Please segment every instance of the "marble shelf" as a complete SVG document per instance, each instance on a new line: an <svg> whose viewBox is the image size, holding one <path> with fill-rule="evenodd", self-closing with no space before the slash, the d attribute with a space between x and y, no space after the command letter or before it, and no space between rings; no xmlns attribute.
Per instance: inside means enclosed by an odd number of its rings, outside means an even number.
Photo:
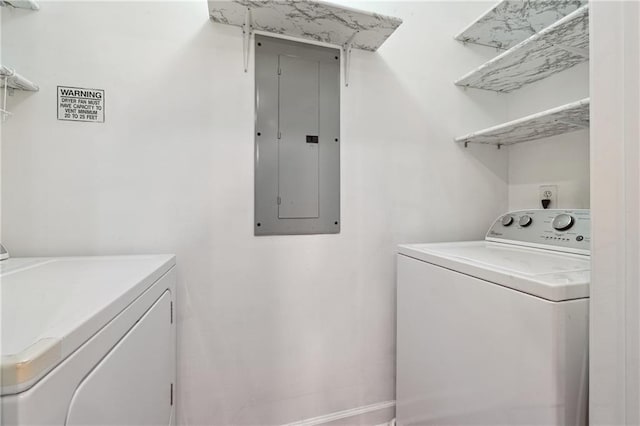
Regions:
<svg viewBox="0 0 640 426"><path fill-rule="evenodd" d="M36 1L32 0L0 0L0 6L6 6L16 8L34 10L39 10L39 6Z"/></svg>
<svg viewBox="0 0 640 426"><path fill-rule="evenodd" d="M502 0L467 27L455 37L459 41L493 47L501 49L508 49L523 41L586 4L588 0L540 0L536 1L524 0Z"/></svg>
<svg viewBox="0 0 640 426"><path fill-rule="evenodd" d="M242 0L232 1L208 1L210 18L215 22L243 27L247 20L247 11L250 11L250 26L255 30L343 46L351 41L353 48L376 51L403 21L401 19L349 8L322 1Z"/></svg>
<svg viewBox="0 0 640 426"><path fill-rule="evenodd" d="M455 139L455 142L467 144L469 143L488 144L500 146L530 141L579 130L589 126L590 98L582 100L551 109L472 133Z"/></svg>
<svg viewBox="0 0 640 426"><path fill-rule="evenodd" d="M0 65L0 79L1 87L4 87L5 77L6 79L7 87L12 89L16 89L28 91L39 91L39 86L17 73L12 69L5 66Z"/></svg>
<svg viewBox="0 0 640 426"><path fill-rule="evenodd" d="M540 80L588 60L589 36L589 16L588 5L585 5L548 27L525 40L457 80L455 84L459 86L482 89L500 92L510 92L530 83Z"/></svg>

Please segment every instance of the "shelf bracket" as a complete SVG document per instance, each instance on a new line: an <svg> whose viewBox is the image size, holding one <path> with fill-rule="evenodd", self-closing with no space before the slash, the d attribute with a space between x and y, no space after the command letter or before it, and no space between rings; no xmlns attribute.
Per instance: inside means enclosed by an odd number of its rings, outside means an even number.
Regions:
<svg viewBox="0 0 640 426"><path fill-rule="evenodd" d="M8 80L9 76L8 75L4 75L2 76L3 84L3 98L2 107L0 110L1 121L4 122L11 116L11 114L6 108L7 96L8 84Z"/></svg>
<svg viewBox="0 0 640 426"><path fill-rule="evenodd" d="M468 148L468 141L465 141L464 144L464 148Z"/></svg>
<svg viewBox="0 0 640 426"><path fill-rule="evenodd" d="M497 149L500 150L502 146L503 145L499 143L497 144L496 145Z"/></svg>
<svg viewBox="0 0 640 426"><path fill-rule="evenodd" d="M589 59L589 50L587 49L578 48L561 44L555 44L555 46L559 48L582 57Z"/></svg>
<svg viewBox="0 0 640 426"><path fill-rule="evenodd" d="M250 51L250 45L251 37L253 30L251 19L251 9L247 8L245 15L245 20L242 27L243 37L243 49L244 71L245 73L248 72L249 57Z"/></svg>
<svg viewBox="0 0 640 426"><path fill-rule="evenodd" d="M351 53L354 40L359 31L357 31L342 45L344 60L344 74L345 86L348 87L349 85L349 74L351 62Z"/></svg>

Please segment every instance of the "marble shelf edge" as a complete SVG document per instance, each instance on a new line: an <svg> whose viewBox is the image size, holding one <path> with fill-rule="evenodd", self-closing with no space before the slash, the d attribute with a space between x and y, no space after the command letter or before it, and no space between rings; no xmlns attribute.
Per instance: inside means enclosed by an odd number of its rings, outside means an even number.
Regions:
<svg viewBox="0 0 640 426"><path fill-rule="evenodd" d="M471 143L505 146L535 140L579 130L588 127L589 117L590 97L550 109L481 130L456 138L454 142L466 144Z"/></svg>
<svg viewBox="0 0 640 426"><path fill-rule="evenodd" d="M40 9L40 8L37 2L33 0L0 0L0 6L7 6L15 8L30 10L36 11Z"/></svg>
<svg viewBox="0 0 640 426"><path fill-rule="evenodd" d="M507 93L516 90L525 85L545 78L556 73L588 60L588 5L585 5L541 31L466 74L454 83L459 86Z"/></svg>
<svg viewBox="0 0 640 426"><path fill-rule="evenodd" d="M0 65L0 80L3 84L6 78L7 87L13 89L28 91L39 91L39 86L23 76L12 69L2 65Z"/></svg>
<svg viewBox="0 0 640 426"><path fill-rule="evenodd" d="M501 0L468 25L454 37L458 41L506 50L525 40L586 4L588 0L544 0L524 2L520 0Z"/></svg>
<svg viewBox="0 0 640 426"><path fill-rule="evenodd" d="M241 0L225 1L209 0L209 16L214 22L242 27L246 22L245 13L249 8L252 30L283 35L295 38L343 46L352 41L353 48L371 51L376 51L401 24L402 19L342 6L324 1L311 1Z"/></svg>

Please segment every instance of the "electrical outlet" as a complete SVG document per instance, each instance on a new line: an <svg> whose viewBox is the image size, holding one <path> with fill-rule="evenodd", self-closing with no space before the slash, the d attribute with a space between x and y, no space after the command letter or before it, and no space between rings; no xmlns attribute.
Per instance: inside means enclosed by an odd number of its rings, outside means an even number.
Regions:
<svg viewBox="0 0 640 426"><path fill-rule="evenodd" d="M557 201L557 185L541 185L539 188L539 192L540 208L550 208L554 209L558 208ZM549 201L546 207L543 205L547 203L546 201L543 204L543 200L551 200Z"/></svg>

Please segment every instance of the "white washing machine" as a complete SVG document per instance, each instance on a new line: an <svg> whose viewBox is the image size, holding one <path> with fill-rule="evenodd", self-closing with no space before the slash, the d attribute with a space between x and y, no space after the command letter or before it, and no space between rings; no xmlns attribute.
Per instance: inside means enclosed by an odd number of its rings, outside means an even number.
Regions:
<svg viewBox="0 0 640 426"><path fill-rule="evenodd" d="M18 258L0 261L1 333L1 425L175 425L174 390L176 379L176 340L174 307L176 290L175 257L171 255L48 258Z"/></svg>
<svg viewBox="0 0 640 426"><path fill-rule="evenodd" d="M397 308L397 425L586 425L588 401L588 306L590 275L590 214L588 210L532 210L511 212L498 219L490 228L484 241L401 245L398 253Z"/></svg>

